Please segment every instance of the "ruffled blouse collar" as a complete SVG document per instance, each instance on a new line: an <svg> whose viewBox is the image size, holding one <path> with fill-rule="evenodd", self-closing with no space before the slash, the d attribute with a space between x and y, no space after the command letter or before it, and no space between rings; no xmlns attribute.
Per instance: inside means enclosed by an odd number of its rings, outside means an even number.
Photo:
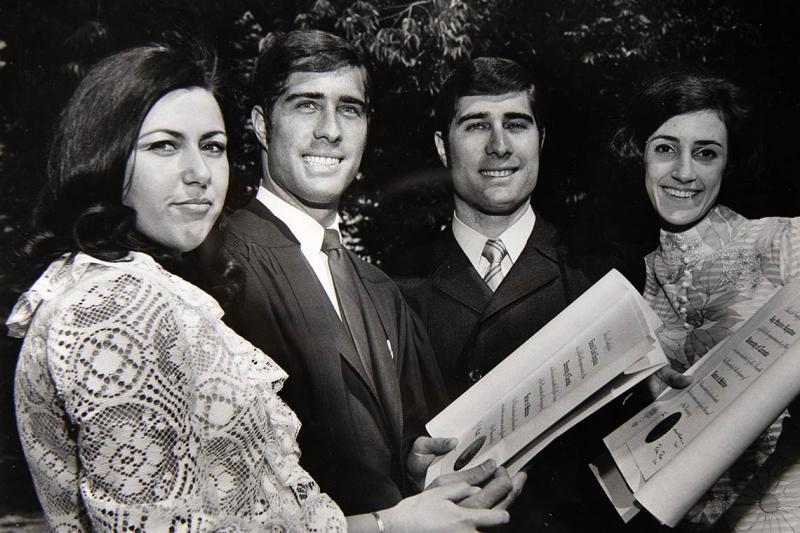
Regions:
<svg viewBox="0 0 800 533"><path fill-rule="evenodd" d="M748 220L724 206L716 206L697 224L691 228L682 232L672 232L662 229L660 233L660 246L656 255L668 270L674 272L699 261L720 250L734 239L741 226Z"/></svg>
<svg viewBox="0 0 800 533"><path fill-rule="evenodd" d="M39 306L51 300L78 283L85 273L94 266L102 266L127 271L153 280L184 300L186 304L213 318L222 318L223 311L211 296L185 280L166 271L149 255L138 252L130 252L123 260L112 262L103 261L84 253L66 254L49 265L45 271L26 292L21 295L8 317L6 324L9 336L20 338L24 336Z"/></svg>

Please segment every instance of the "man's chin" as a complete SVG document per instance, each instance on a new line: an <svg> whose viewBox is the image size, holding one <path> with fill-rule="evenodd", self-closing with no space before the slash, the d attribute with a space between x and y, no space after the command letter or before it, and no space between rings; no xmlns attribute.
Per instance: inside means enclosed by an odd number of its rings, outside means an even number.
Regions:
<svg viewBox="0 0 800 533"><path fill-rule="evenodd" d="M324 194L306 195L308 196L299 199L302 204L307 207L319 210L332 209L338 209L338 208L343 192L336 191Z"/></svg>
<svg viewBox="0 0 800 533"><path fill-rule="evenodd" d="M487 215L500 217L512 215L520 211L520 209L529 205L529 197L522 200L516 199L515 200L502 203L498 202L490 204L484 206L483 212Z"/></svg>

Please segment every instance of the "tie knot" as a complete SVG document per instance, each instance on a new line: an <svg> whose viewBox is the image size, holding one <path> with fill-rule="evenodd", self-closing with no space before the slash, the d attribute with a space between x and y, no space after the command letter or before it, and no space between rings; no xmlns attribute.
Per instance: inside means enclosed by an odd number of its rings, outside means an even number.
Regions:
<svg viewBox="0 0 800 533"><path fill-rule="evenodd" d="M338 231L334 229L326 229L324 233L321 249L324 253L328 253L329 251L337 249L342 248L340 237Z"/></svg>
<svg viewBox="0 0 800 533"><path fill-rule="evenodd" d="M502 240L487 239L481 256L485 257L489 261L490 265L496 264L501 262L503 258L507 255L507 251L502 241Z"/></svg>

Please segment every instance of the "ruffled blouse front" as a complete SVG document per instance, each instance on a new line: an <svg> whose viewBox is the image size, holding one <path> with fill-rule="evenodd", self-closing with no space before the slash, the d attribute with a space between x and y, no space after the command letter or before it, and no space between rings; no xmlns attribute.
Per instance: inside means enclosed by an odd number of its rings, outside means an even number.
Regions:
<svg viewBox="0 0 800 533"><path fill-rule="evenodd" d="M717 206L693 228L681 233L661 232L659 248L645 258L647 275L644 297L665 324L657 334L673 368L683 372L715 346L734 333L773 295L800 272L800 220L777 217L749 220L723 206ZM797 426L785 411L713 486L702 500L690 511L683 524L683 530L707 530L715 524L724 531L755 531L754 526L776 522L800 527L800 518L788 508L800 508L800 445ZM766 507L775 507L775 514L765 511Z"/></svg>
<svg viewBox="0 0 800 533"><path fill-rule="evenodd" d="M665 324L659 339L673 367L683 372L711 348L732 334L781 287L800 273L800 220L777 217L749 220L723 206L718 206L693 228L681 233L661 231L659 248L645 258L647 273L644 297Z"/></svg>
<svg viewBox="0 0 800 533"><path fill-rule="evenodd" d="M11 334L25 337L15 379L16 411L21 440L41 503L51 527L58 531L170 531L344 531L346 527L341 512L299 465L296 437L300 425L294 414L276 395L287 376L272 360L221 323L222 309L202 290L165 271L147 255L132 253L126 261L107 263L80 253L54 262L17 304L7 323Z"/></svg>

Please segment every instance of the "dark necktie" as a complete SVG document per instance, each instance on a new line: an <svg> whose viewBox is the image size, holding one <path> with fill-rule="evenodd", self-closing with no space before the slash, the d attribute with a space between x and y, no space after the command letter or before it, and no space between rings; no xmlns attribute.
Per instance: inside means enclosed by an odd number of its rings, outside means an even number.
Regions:
<svg viewBox="0 0 800 533"><path fill-rule="evenodd" d="M482 256L486 258L489 263L489 267L483 278L485 282L493 292L497 289L503 278L503 274L501 266L502 260L507 254L507 250L501 240L490 239L486 241L482 254Z"/></svg>
<svg viewBox="0 0 800 533"><path fill-rule="evenodd" d="M329 267L331 272L343 321L348 329L360 359L371 381L372 379L372 367L363 312L359 297L357 285L360 281L352 263L341 243L338 231L326 228L322 244L321 250L327 254Z"/></svg>

